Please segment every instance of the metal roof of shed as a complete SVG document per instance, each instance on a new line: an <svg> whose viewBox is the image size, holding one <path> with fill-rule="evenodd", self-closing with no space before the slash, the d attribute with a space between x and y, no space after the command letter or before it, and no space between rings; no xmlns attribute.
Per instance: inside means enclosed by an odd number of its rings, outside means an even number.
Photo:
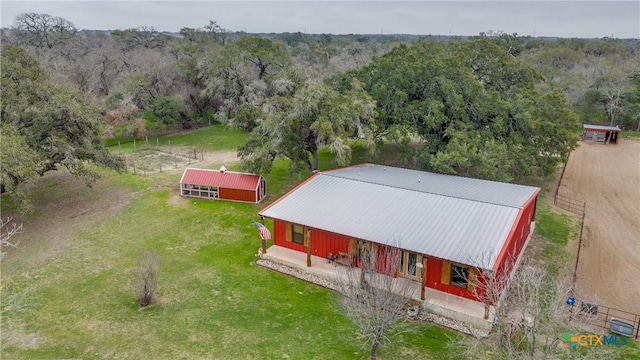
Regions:
<svg viewBox="0 0 640 360"><path fill-rule="evenodd" d="M607 126L597 125L583 124L583 129L586 130L597 130L610 131L614 131L618 132L622 130L617 126Z"/></svg>
<svg viewBox="0 0 640 360"><path fill-rule="evenodd" d="M492 268L518 216L521 207L533 196L539 192L538 188L450 176L397 168L367 164L317 174L262 211L261 215L381 244L394 246L414 252L487 269ZM492 194L499 198L490 202ZM470 189L458 189L458 187L470 187Z"/></svg>
<svg viewBox="0 0 640 360"><path fill-rule="evenodd" d="M204 186L212 186L222 188L244 190L256 190L258 186L261 176L253 174L227 171L222 172L218 170L186 168L181 179L180 184L186 184Z"/></svg>

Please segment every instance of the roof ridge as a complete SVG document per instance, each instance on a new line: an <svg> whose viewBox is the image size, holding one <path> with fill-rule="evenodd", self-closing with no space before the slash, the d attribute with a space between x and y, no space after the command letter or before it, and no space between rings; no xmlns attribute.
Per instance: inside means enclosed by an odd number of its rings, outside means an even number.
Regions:
<svg viewBox="0 0 640 360"><path fill-rule="evenodd" d="M428 194L445 197L464 200L479 203L483 203L497 206L501 206L510 208L519 209L524 205L516 206L512 206L494 202L484 201L449 195L442 194L428 191L422 191L405 187L383 184L371 181L367 181L362 179L356 179L339 176L332 174L323 173L319 173L319 175L329 176L345 180L349 180L371 184L386 187L399 189L407 191L411 191L421 193ZM438 175L445 175L443 174L435 174ZM402 167L397 169L403 169ZM418 169L413 171L419 171Z"/></svg>

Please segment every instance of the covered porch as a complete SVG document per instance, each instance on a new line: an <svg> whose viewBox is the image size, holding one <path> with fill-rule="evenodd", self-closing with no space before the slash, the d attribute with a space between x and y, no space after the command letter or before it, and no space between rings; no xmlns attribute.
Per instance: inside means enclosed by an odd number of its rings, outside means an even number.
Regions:
<svg viewBox="0 0 640 360"><path fill-rule="evenodd" d="M422 310L445 318L454 320L482 331L490 331L493 318L493 310L488 320L484 320L484 304L458 296L425 287L425 300L421 300L421 291L420 282L398 277L393 281L408 283L408 296L413 300L422 304ZM332 281L336 279L338 266L343 268L346 266L335 262L330 263L326 258L311 255L311 266L307 268L307 254L275 245L267 249L266 253L262 254L260 258L279 264ZM358 268L348 268L348 271L359 271Z"/></svg>

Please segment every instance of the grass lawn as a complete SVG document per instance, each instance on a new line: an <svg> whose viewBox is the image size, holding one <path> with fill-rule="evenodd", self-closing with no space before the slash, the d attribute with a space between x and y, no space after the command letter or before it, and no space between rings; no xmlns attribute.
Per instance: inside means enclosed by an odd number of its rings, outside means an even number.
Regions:
<svg viewBox="0 0 640 360"><path fill-rule="evenodd" d="M137 195L121 210L88 226L68 229L68 244L64 249L40 262L24 262L33 254L19 253L24 250L45 251L43 247L31 246L26 238L24 247L2 261L2 359L9 359L185 359L204 358L227 359L365 359L368 353L356 341L356 327L337 310L337 295L331 291L255 265L255 255L261 242L253 222L260 207L249 204L179 198L174 188L165 184L179 181L180 172L157 174L144 178L130 174L118 175L107 173L96 191L41 179L46 185L39 190L40 203L64 202L64 197L75 196L77 201L88 201L105 193L125 189ZM416 332L404 335L391 345L380 350L379 357L386 359L440 359L455 358L445 347L448 339L459 335L437 326L416 324ZM154 249L162 260L155 305L139 310L135 294L136 268L140 253L147 249ZM288 178L284 161L278 161L267 179L273 200L296 181ZM203 144L206 133L226 130L215 127L195 132L193 136L179 135L172 137L172 143ZM56 229L43 229L38 238L29 224L51 215L43 211L37 211L25 221L25 236L43 239ZM238 144L240 136L233 135L224 146L231 148ZM323 166L331 167L329 156L323 155Z"/></svg>
<svg viewBox="0 0 640 360"><path fill-rule="evenodd" d="M205 127L197 130L160 137L148 137L148 142L143 139L129 139L121 141L119 144L117 140L110 140L107 142L113 150L123 153L130 153L146 147L151 147L162 146L167 147L171 146L178 147L197 147L199 151L201 148L206 151L233 150L237 150L238 146L243 145L248 135L237 128L230 128L222 124L217 124L209 127Z"/></svg>
<svg viewBox="0 0 640 360"><path fill-rule="evenodd" d="M43 178L35 192L38 210L25 220L24 242L18 250L2 261L2 359L201 359L366 359L368 351L359 347L356 329L337 309L338 297L333 291L254 265L260 240L253 222L258 211L299 181L289 176L285 160L278 160L267 178L270 194L265 203L258 206L230 202L184 199L175 190L182 171L156 173L146 177L108 172L93 190L78 186L77 182ZM378 353L381 359L453 359L457 357L447 347L448 340L462 335L428 324L416 324L416 331L402 336ZM218 126L160 139L159 144L178 146L202 146L208 151L233 150L246 139L246 134ZM567 261L564 248L575 227L570 218L553 212L546 203L538 208L537 232L549 239L544 256L558 256L557 261ZM137 264L141 251L155 249L162 261L155 304L140 311L135 295ZM47 222L62 206L101 204L105 194L134 194L123 206L80 227L73 224L84 212L78 211L55 223ZM393 147L384 147L377 157L369 157L360 144L355 143L352 163L372 161L397 165ZM320 151L320 169L337 167L328 151ZM620 358L632 358L637 355L637 343L624 348ZM53 247L47 239L64 236L64 246ZM119 145L121 151L134 152L133 143ZM11 203L2 201L2 210L11 210Z"/></svg>
<svg viewBox="0 0 640 360"><path fill-rule="evenodd" d="M632 131L628 131L624 130L620 132L622 137L636 138L640 138L640 132Z"/></svg>

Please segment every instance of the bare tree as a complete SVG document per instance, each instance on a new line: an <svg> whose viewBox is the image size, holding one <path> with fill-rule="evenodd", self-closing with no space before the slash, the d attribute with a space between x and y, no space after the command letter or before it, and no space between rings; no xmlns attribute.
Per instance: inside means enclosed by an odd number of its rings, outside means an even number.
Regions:
<svg viewBox="0 0 640 360"><path fill-rule="evenodd" d="M160 262L157 253L151 250L147 250L142 253L138 267L139 273L138 293L139 305L141 307L145 307L151 304L156 288L160 266Z"/></svg>
<svg viewBox="0 0 640 360"><path fill-rule="evenodd" d="M23 225L13 222L13 217L9 217L5 219L0 218L0 259L2 259L7 252L1 250L2 248L7 247L11 247L16 248L19 244L19 240L11 240L15 235L23 232Z"/></svg>
<svg viewBox="0 0 640 360"><path fill-rule="evenodd" d="M208 25L204 25L204 30L210 33L214 40L220 42L223 46L227 43L229 35L231 34L231 31L219 25L216 21L210 20Z"/></svg>
<svg viewBox="0 0 640 360"><path fill-rule="evenodd" d="M481 264L471 279L467 272L458 276L468 277L468 281L474 282L473 296L479 301L485 303L486 309L491 309L493 316L493 330L486 338L478 336L469 341L456 339L449 345L453 348L457 348L461 357L472 359L511 359L515 358L544 359L552 358L558 354L560 344L563 340L562 335L570 329L576 329L568 323L571 309L565 302L571 292L571 285L567 276L551 276L542 265L534 263L530 258L524 257L518 265L515 257L508 258L500 271L489 271L482 268L492 268L487 261L490 257L485 255L475 262ZM589 354L595 358L604 358L610 353L609 349L590 349ZM509 271L517 266L514 272Z"/></svg>
<svg viewBox="0 0 640 360"><path fill-rule="evenodd" d="M364 242L360 245L358 260L360 268L344 267L337 268L336 273L340 291L344 296L341 300L340 307L345 316L358 326L360 333L359 339L362 343L362 347L370 347L370 359L375 359L378 348L386 342L391 342L394 337L411 329L406 326L405 307L410 297L410 282L403 279L394 278L399 268L399 260L401 252L398 248L387 247L379 253L376 246L368 242Z"/></svg>
<svg viewBox="0 0 640 360"><path fill-rule="evenodd" d="M20 42L24 44L36 47L38 49L50 49L68 42L76 35L77 29L73 23L63 18L40 13L30 12L20 14L15 17L14 29Z"/></svg>

